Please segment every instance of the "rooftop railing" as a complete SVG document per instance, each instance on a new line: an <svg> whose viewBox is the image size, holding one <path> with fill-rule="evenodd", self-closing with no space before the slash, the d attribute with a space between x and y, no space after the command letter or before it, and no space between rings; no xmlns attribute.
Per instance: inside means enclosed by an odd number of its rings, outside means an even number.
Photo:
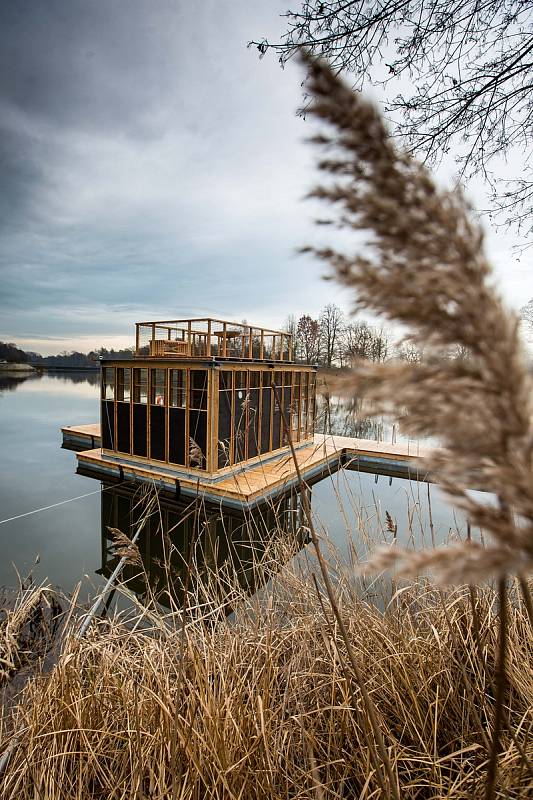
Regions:
<svg viewBox="0 0 533 800"><path fill-rule="evenodd" d="M184 358L211 357L245 360L257 359L275 361L293 361L293 349L292 336L287 333L249 325L210 318L144 322L136 323L136 341L135 354L139 356Z"/></svg>

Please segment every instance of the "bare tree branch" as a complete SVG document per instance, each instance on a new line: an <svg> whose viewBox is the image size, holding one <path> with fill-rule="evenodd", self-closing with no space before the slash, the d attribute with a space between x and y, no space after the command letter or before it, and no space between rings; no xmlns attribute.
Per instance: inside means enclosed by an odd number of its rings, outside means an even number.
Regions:
<svg viewBox="0 0 533 800"><path fill-rule="evenodd" d="M263 54L270 50L276 53L283 65L302 48L327 60L335 73L350 73L357 89L368 83L388 88L393 93L386 105L386 110L397 122L395 131L420 158L435 165L445 154L453 154L463 181L479 173L488 184L494 221L510 225L524 235L532 231L533 174L530 151L532 129L533 5L530 0L350 0L303 0L298 11L286 11L287 30L278 43L266 40L250 42ZM494 174L498 159L509 157L513 148L520 153L520 173L507 175L504 182Z"/></svg>

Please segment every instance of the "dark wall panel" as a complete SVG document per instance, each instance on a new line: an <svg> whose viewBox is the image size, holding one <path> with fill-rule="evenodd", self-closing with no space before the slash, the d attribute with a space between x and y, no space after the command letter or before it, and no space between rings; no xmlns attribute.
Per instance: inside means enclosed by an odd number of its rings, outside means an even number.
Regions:
<svg viewBox="0 0 533 800"><path fill-rule="evenodd" d="M259 389L249 389L249 396L248 423L248 458L252 458L258 455L258 426L259 404Z"/></svg>
<svg viewBox="0 0 533 800"><path fill-rule="evenodd" d="M157 405L150 405L150 457L158 460L165 461L165 456L166 429L165 420L165 408Z"/></svg>
<svg viewBox="0 0 533 800"><path fill-rule="evenodd" d="M286 423L290 426L291 422L291 388L286 386L283 390L283 395L282 399L284 415ZM282 433L282 443L284 446L288 444L288 440L286 430L281 419Z"/></svg>
<svg viewBox="0 0 533 800"><path fill-rule="evenodd" d="M246 413L245 406L246 390L242 389L235 391L235 411L234 422L235 428L234 432L235 446L235 450L234 459L235 463L242 462L245 458L246 424Z"/></svg>
<svg viewBox="0 0 533 800"><path fill-rule="evenodd" d="M262 403L261 426L261 452L266 454L270 449L270 417L271 395L271 388L264 388L262 391Z"/></svg>
<svg viewBox="0 0 533 800"><path fill-rule="evenodd" d="M219 469L229 465L230 459L231 421L231 391L219 391L219 409L218 432L218 465Z"/></svg>
<svg viewBox="0 0 533 800"><path fill-rule="evenodd" d="M115 440L114 421L114 401L101 401L101 428L102 446L107 449L115 449L114 444Z"/></svg>
<svg viewBox="0 0 533 800"><path fill-rule="evenodd" d="M137 455L147 457L147 406L144 404L133 404L133 453Z"/></svg>
<svg viewBox="0 0 533 800"><path fill-rule="evenodd" d="M182 408L169 408L169 461L173 463L185 465L185 429L186 411Z"/></svg>
<svg viewBox="0 0 533 800"><path fill-rule="evenodd" d="M190 437L192 437L203 453L202 465L197 464L191 465L197 468L206 469L207 441L207 413L204 411L199 411L189 410L189 429Z"/></svg>
<svg viewBox="0 0 533 800"><path fill-rule="evenodd" d="M121 452L128 453L130 452L130 404L123 402L117 402L117 450Z"/></svg>
<svg viewBox="0 0 533 800"><path fill-rule="evenodd" d="M281 418L280 410L276 400L274 400L274 411L272 425L272 450L278 449L280 446Z"/></svg>

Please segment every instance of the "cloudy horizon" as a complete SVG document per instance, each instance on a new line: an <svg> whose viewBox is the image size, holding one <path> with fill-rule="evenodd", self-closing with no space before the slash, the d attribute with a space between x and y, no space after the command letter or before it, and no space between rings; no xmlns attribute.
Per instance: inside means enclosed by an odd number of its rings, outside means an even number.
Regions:
<svg viewBox="0 0 533 800"><path fill-rule="evenodd" d="M286 2L176 2L51 0L45 4L22 1L2 5L0 12L0 160L3 191L0 206L0 269L2 278L0 339L42 353L131 345L135 320L209 315L279 327L289 314L316 313L329 301L349 312L350 294L321 278L323 268L308 257L296 256L297 247L326 235L312 228L313 206L302 199L314 181L313 154L305 142L310 125L295 114L301 101L302 72L295 63L281 70L274 57L258 58L257 51L246 46L249 39L280 36ZM527 253L520 263L512 254L513 234L487 231L498 286L509 305L517 310L533 296ZM483 202L479 187L469 187L478 202Z"/></svg>

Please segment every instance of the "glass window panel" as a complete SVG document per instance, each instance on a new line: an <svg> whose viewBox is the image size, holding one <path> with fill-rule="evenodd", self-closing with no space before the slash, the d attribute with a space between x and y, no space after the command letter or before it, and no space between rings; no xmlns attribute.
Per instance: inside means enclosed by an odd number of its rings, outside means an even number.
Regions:
<svg viewBox="0 0 533 800"><path fill-rule="evenodd" d="M282 374L283 374L283 382L284 386L291 386L293 373L289 370L285 370Z"/></svg>
<svg viewBox="0 0 533 800"><path fill-rule="evenodd" d="M148 370L145 368L133 369L133 399L135 403L147 404L148 384Z"/></svg>
<svg viewBox="0 0 533 800"><path fill-rule="evenodd" d="M235 374L235 389L246 389L246 385L247 375L246 371L237 371Z"/></svg>
<svg viewBox="0 0 533 800"><path fill-rule="evenodd" d="M271 371L266 371L266 370L262 372L262 386L265 388L270 388L272 383L273 377L273 372Z"/></svg>
<svg viewBox="0 0 533 800"><path fill-rule="evenodd" d="M122 401L129 402L131 393L130 389L131 375L131 370L128 368L117 368L117 400Z"/></svg>
<svg viewBox="0 0 533 800"><path fill-rule="evenodd" d="M151 404L154 405L165 406L165 391L166 369L151 369Z"/></svg>
<svg viewBox="0 0 533 800"><path fill-rule="evenodd" d="M190 370L190 376L191 387L190 396L190 407L194 409L207 409L207 370Z"/></svg>
<svg viewBox="0 0 533 800"><path fill-rule="evenodd" d="M307 428L309 433L312 434L314 431L314 425L315 421L314 418L315 408L315 404L314 399L310 398L308 406L308 413Z"/></svg>
<svg viewBox="0 0 533 800"><path fill-rule="evenodd" d="M103 386L102 384L103 391L103 399L110 400L114 399L115 393L115 371L113 367L103 367Z"/></svg>
<svg viewBox="0 0 533 800"><path fill-rule="evenodd" d="M220 375L220 390L232 390L232 380L233 372L230 370L221 370Z"/></svg>
<svg viewBox="0 0 533 800"><path fill-rule="evenodd" d="M170 372L170 406L175 407L185 408L186 404L186 370L172 369Z"/></svg>
<svg viewBox="0 0 533 800"><path fill-rule="evenodd" d="M259 386L259 379L260 375L259 371L251 370L249 373L249 387L252 388L258 388Z"/></svg>
<svg viewBox="0 0 533 800"><path fill-rule="evenodd" d="M297 431L299 424L299 400L293 400L292 407L292 419L291 426L293 431Z"/></svg>

